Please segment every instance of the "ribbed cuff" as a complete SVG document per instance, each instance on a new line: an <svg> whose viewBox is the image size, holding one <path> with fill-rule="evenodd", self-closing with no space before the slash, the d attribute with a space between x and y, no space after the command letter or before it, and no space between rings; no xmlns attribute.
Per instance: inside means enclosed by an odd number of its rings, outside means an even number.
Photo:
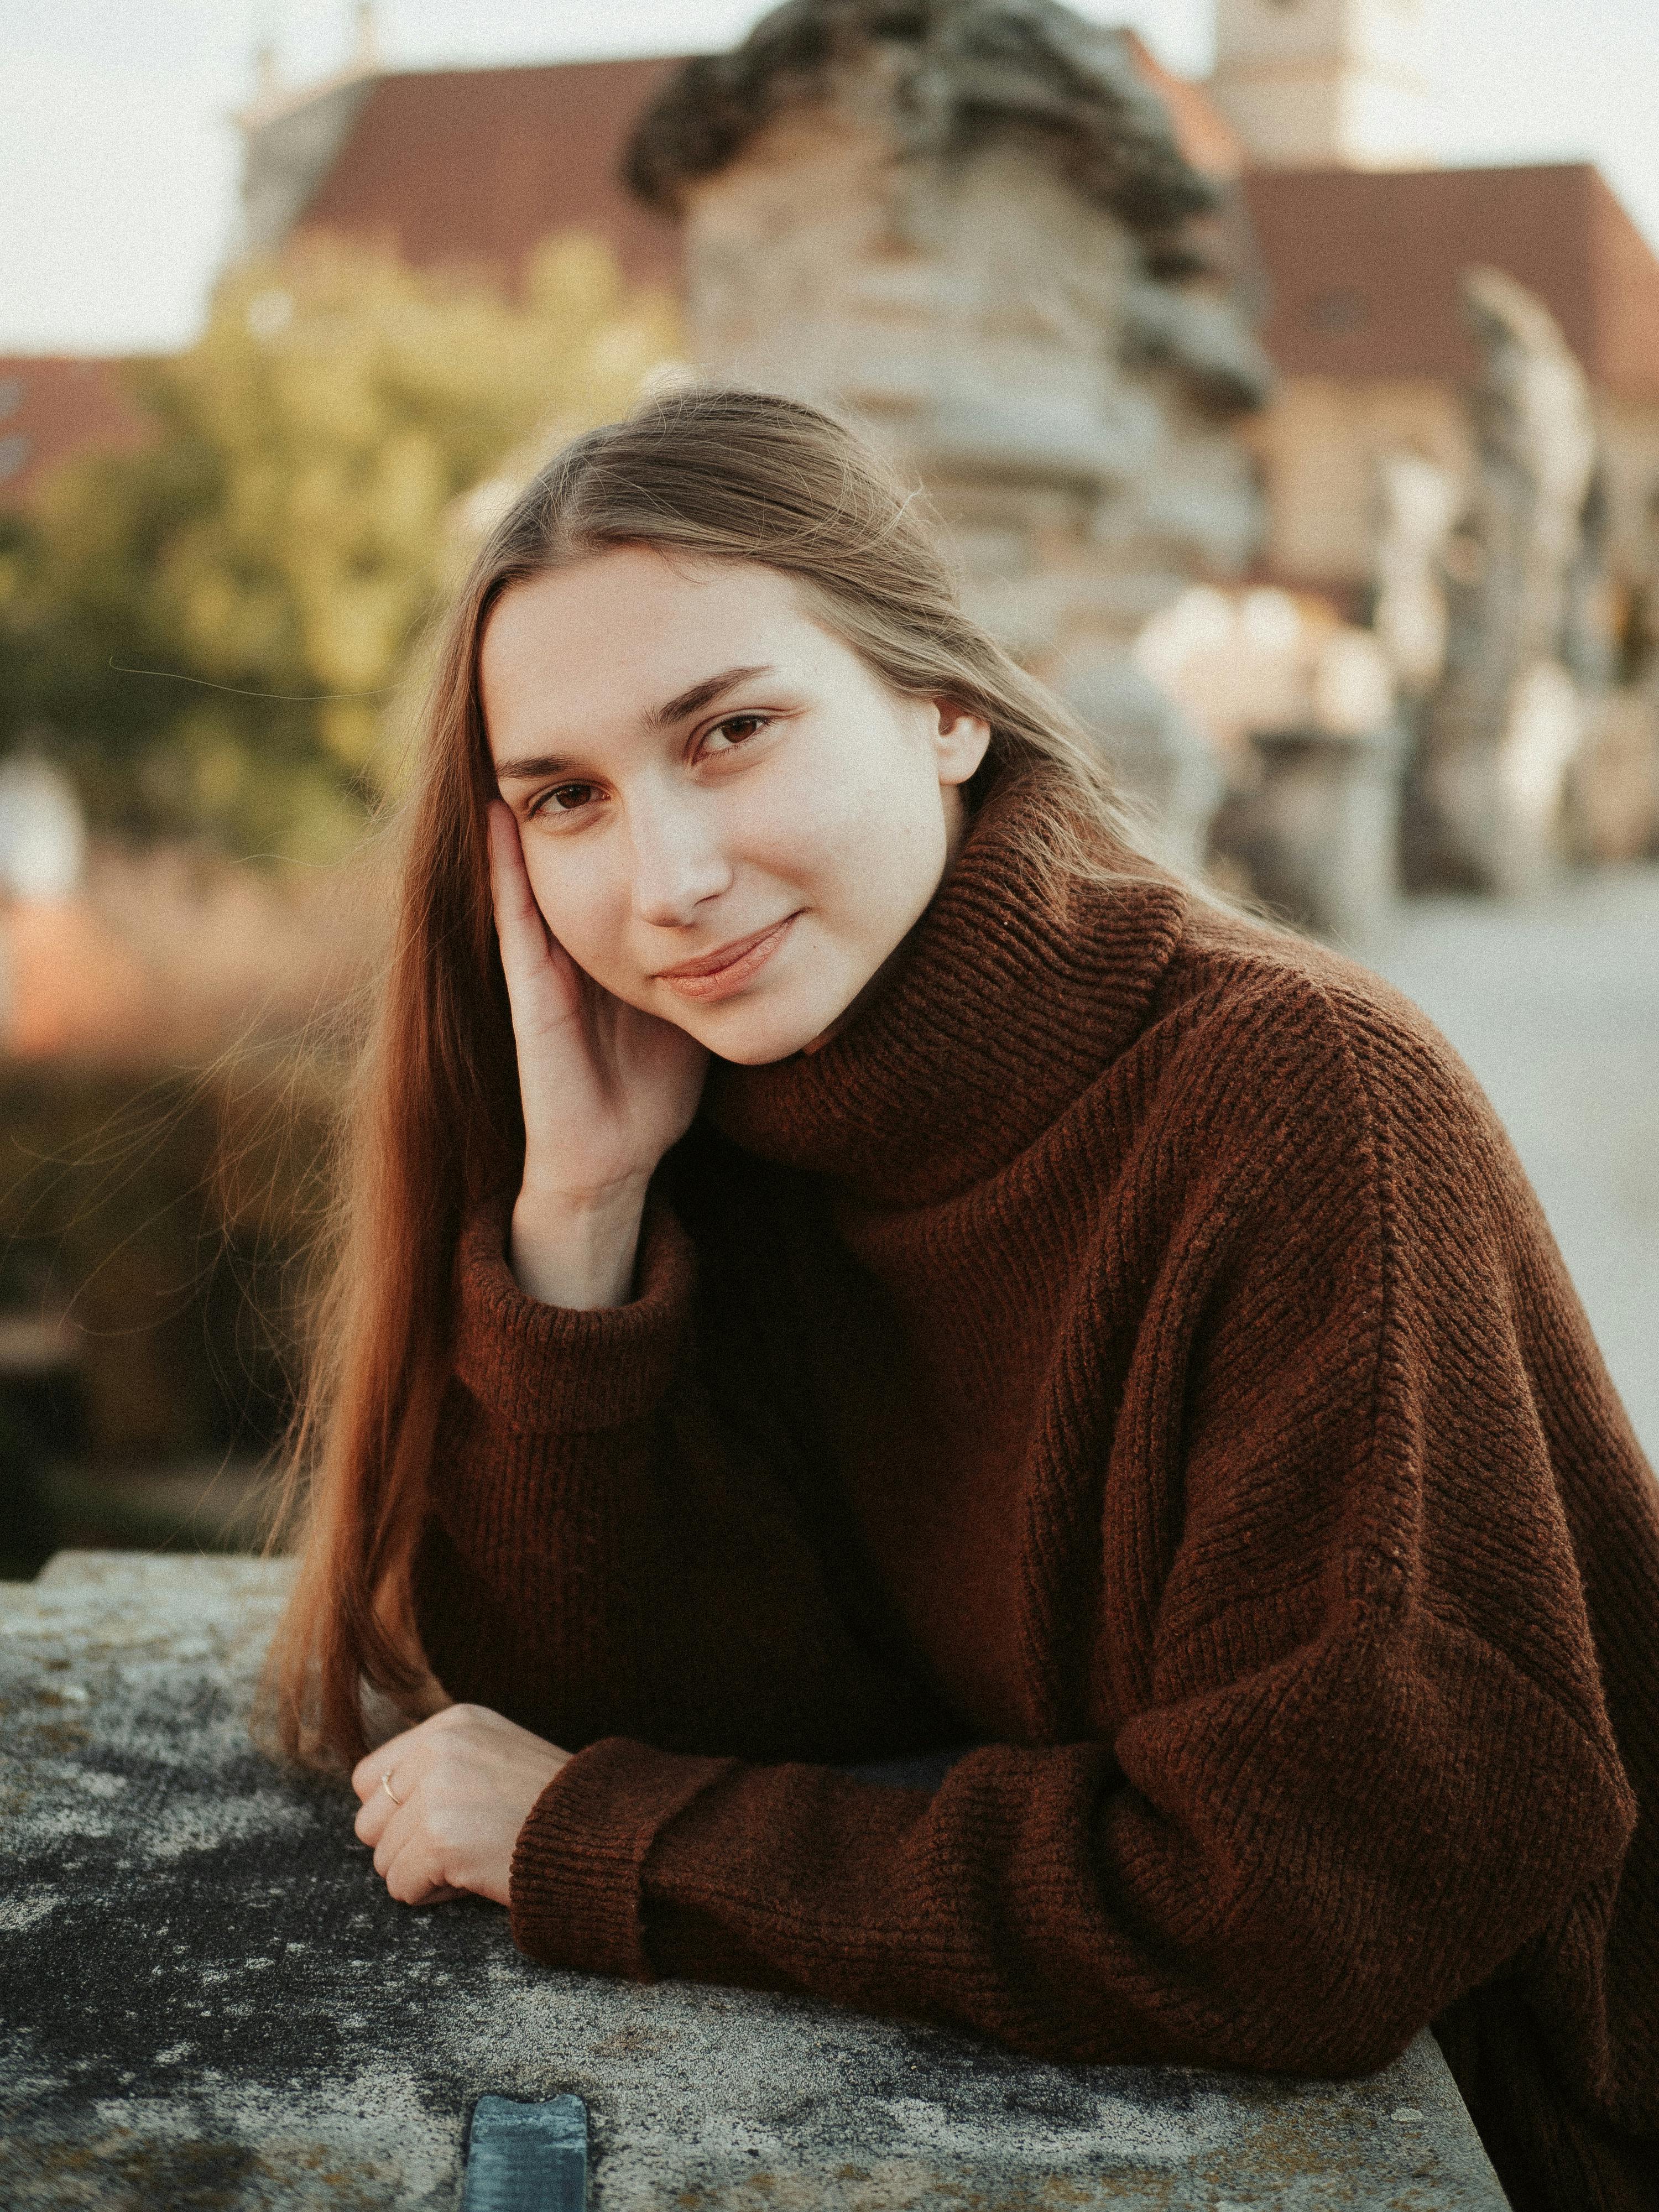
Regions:
<svg viewBox="0 0 1659 2212"><path fill-rule="evenodd" d="M510 1929L519 1949L544 1965L643 1981L656 1978L645 1944L642 1885L643 1864L660 1829L700 1793L735 1769L736 1760L659 1752L626 1738L611 1737L588 1747L568 1763L544 1792L524 1824L514 1848L509 1879Z"/></svg>
<svg viewBox="0 0 1659 2212"><path fill-rule="evenodd" d="M666 1202L653 1191L647 1198L636 1267L638 1296L624 1307L587 1310L554 1307L530 1298L518 1287L505 1259L510 1201L501 1199L475 1213L463 1228L457 1251L455 1373L461 1384L502 1425L524 1432L582 1433L624 1425L647 1413L664 1395L682 1342L695 1273L694 1248Z"/></svg>

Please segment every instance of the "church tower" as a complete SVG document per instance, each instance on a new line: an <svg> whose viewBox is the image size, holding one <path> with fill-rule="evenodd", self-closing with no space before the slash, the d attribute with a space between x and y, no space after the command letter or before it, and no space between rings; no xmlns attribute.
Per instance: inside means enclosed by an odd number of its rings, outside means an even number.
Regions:
<svg viewBox="0 0 1659 2212"><path fill-rule="evenodd" d="M1428 0L1218 0L1216 69L1209 90L1242 137L1252 163L1264 167L1343 167L1375 169L1431 164Z"/></svg>

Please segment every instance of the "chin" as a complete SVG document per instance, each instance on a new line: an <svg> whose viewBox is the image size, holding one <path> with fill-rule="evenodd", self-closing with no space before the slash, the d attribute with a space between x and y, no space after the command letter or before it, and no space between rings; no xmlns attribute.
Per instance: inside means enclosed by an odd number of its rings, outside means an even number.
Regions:
<svg viewBox="0 0 1659 2212"><path fill-rule="evenodd" d="M806 1048L834 1026L845 1009L841 1006L803 1007L797 1004L767 1005L763 999L750 1006L737 1002L696 1024L684 1024L718 1058L740 1066L759 1066L784 1060Z"/></svg>

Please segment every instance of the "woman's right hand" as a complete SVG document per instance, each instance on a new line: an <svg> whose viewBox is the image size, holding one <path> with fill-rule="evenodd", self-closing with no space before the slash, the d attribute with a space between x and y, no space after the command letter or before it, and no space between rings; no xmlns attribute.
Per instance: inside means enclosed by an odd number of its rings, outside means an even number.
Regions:
<svg viewBox="0 0 1659 2212"><path fill-rule="evenodd" d="M489 827L495 916L514 1023L526 1135L524 1179L514 1211L510 1261L521 1289L543 1303L592 1309L629 1300L645 1189L660 1158L690 1126L701 1095L708 1060L706 1048L673 1024L628 1006L592 981L552 936L538 907L525 865L517 821L504 802L489 806Z"/></svg>

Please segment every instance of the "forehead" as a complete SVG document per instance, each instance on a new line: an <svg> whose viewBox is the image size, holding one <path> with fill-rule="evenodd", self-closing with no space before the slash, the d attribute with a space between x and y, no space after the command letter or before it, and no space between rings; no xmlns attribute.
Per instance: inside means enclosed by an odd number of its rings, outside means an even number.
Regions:
<svg viewBox="0 0 1659 2212"><path fill-rule="evenodd" d="M480 651L481 688L494 750L507 730L636 724L665 701L727 666L764 665L806 672L825 655L846 651L807 617L788 577L755 562L669 559L649 548L617 548L512 587L499 599L488 621Z"/></svg>

